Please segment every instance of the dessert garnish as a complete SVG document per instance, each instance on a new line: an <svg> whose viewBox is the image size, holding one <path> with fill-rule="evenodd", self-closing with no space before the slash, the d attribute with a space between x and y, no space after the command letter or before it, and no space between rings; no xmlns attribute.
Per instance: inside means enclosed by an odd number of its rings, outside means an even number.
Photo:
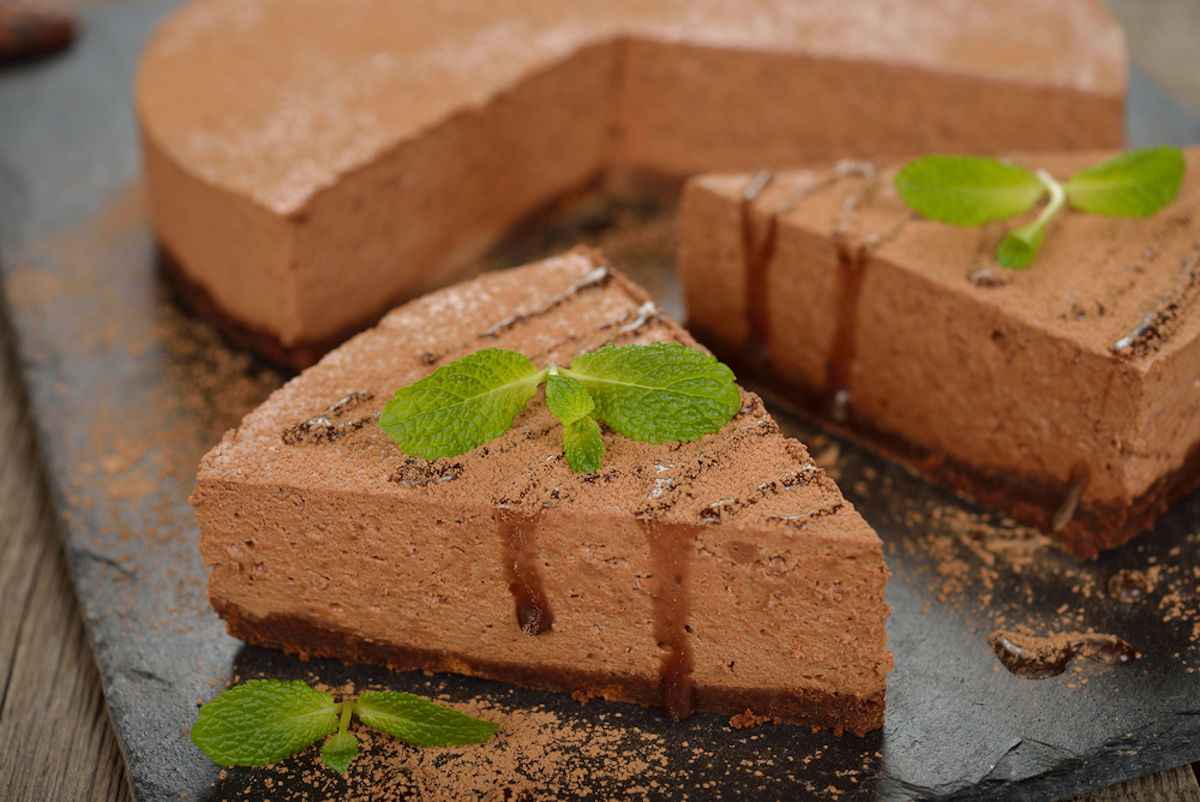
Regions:
<svg viewBox="0 0 1200 802"><path fill-rule="evenodd" d="M568 368L552 364L541 369L520 352L492 348L480 350L445 365L419 381L401 388L383 410L379 424L406 454L430 460L458 455L503 435L545 381L547 406L563 425L563 451L572 472L595 473L602 465L605 449L600 424L625 437L647 443L686 442L720 430L741 408L741 396L732 370L707 353L678 343L659 342L645 345L607 346L575 357Z"/></svg>
<svg viewBox="0 0 1200 802"><path fill-rule="evenodd" d="M358 752L358 737L348 730L352 715L368 727L392 736L408 744L420 747L462 746L483 743L491 739L498 729L497 724L470 716L417 695L394 691L367 691L336 703L333 696L296 679L289 681L258 679L230 687L201 707L197 721L191 731L191 739L212 762L222 766L264 766L277 763L325 738L320 754L326 766L344 775Z"/></svg>
<svg viewBox="0 0 1200 802"><path fill-rule="evenodd" d="M1031 265L1045 238L1048 227L1065 205L1077 211L1115 217L1147 217L1159 211L1176 198L1187 166L1180 148L1166 146L1130 151L1077 172L1062 183L1042 169L1034 171L998 159L958 155L929 155L907 163L895 176L895 185L901 198L909 207L926 218L959 226L977 226L1022 215L1046 198L1045 204L1035 219L1008 232L997 249L996 260L1005 268L1022 271Z"/></svg>

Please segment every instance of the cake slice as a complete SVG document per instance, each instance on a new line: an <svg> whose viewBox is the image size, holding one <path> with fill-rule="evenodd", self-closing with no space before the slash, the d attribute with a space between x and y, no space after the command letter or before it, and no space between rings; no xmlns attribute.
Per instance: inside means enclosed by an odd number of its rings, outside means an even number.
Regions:
<svg viewBox="0 0 1200 802"><path fill-rule="evenodd" d="M681 267L690 324L718 352L760 364L786 396L958 491L1057 533L1068 548L1085 557L1120 544L1151 524L1176 499L1200 484L1200 248L1196 222L1200 209L1200 150L1192 149L1182 190L1172 205L1144 220L1071 213L1060 216L1032 268L1022 272L1004 270L992 261L1007 224L967 230L917 218L900 202L893 185L894 170L856 162L773 174L709 175L694 180L686 189L681 216ZM1064 177L1113 153L1025 156L1016 161Z"/></svg>
<svg viewBox="0 0 1200 802"><path fill-rule="evenodd" d="M798 442L784 437L757 397L745 392L742 409L722 431L688 444L649 445L606 434L605 466L595 475L574 475L562 457L561 431L539 395L503 437L454 459L427 462L401 454L374 420L393 391L482 346L518 350L540 364L567 364L574 355L610 342L693 341L678 325L658 314L646 295L590 251L578 250L547 261L478 278L401 306L276 392L203 458L193 496L213 605L235 637L295 653L487 677L531 687L665 706L677 716L700 710L753 714L862 733L882 726L889 655L885 642L885 568L879 539Z"/></svg>
<svg viewBox="0 0 1200 802"><path fill-rule="evenodd" d="M154 228L190 298L246 343L280 361L303 366L401 301L461 277L513 224L558 197L606 176L615 184L637 186L630 174L675 179L703 170L731 170L951 147L982 151L1121 146L1127 66L1121 29L1099 0L927 0L900 4L892 0L759 0L753 3L698 3L693 0L532 0L515 5L477 0L432 3L358 0L331 9L327 0L196 0L171 15L152 37L140 65L135 96Z"/></svg>

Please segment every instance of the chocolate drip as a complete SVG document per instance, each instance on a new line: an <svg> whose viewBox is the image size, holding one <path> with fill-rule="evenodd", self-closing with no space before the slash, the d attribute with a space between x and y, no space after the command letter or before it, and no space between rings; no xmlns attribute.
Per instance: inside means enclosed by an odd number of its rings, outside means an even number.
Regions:
<svg viewBox="0 0 1200 802"><path fill-rule="evenodd" d="M766 352L769 327L767 296L767 271L774 254L777 235L777 214L768 213L761 237L756 235L753 210L755 202L773 180L773 173L761 170L753 176L743 192L740 207L741 246L743 265L742 272L745 277L746 304L749 329L747 352L752 361L758 362Z"/></svg>
<svg viewBox="0 0 1200 802"><path fill-rule="evenodd" d="M1146 356L1158 350L1168 341L1183 320L1187 318L1191 309L1200 293L1200 240L1193 243L1191 251L1180 259L1178 273L1175 285L1166 295L1160 298L1153 309L1145 313L1131 329L1110 346L1110 351L1120 357L1137 358ZM1186 227L1192 224L1190 215L1169 220L1165 232L1159 232L1155 240L1176 232L1180 226ZM1161 248L1153 244L1147 248L1148 266L1154 264L1162 252Z"/></svg>
<svg viewBox="0 0 1200 802"><path fill-rule="evenodd" d="M653 601L654 615L654 635L660 649L664 651L660 665L660 689L662 704L674 719L679 720L690 716L694 706L694 693L692 679L693 661L689 638L688 618L690 611L689 580L692 548L699 527L682 524L668 524L658 521L643 521L642 526L647 536L654 581Z"/></svg>
<svg viewBox="0 0 1200 802"><path fill-rule="evenodd" d="M842 162L835 169L841 176L858 175L866 181L862 188L844 199L832 236L837 256L838 268L836 280L835 321L833 339L826 365L826 403L831 417L837 422L846 422L850 411L851 371L857 355L857 335L860 300L870 253L884 238L873 236L854 241L851 234L856 213L861 205L873 197L879 186L879 172L872 163ZM886 237L890 238L899 232L906 221L902 219Z"/></svg>
<svg viewBox="0 0 1200 802"><path fill-rule="evenodd" d="M497 508L496 515L502 543L505 574L514 601L516 621L520 629L529 635L539 635L553 629L554 616L544 589L536 551L536 532L538 516L525 514L510 508Z"/></svg>
<svg viewBox="0 0 1200 802"><path fill-rule="evenodd" d="M834 239L838 260L836 316L833 339L826 367L827 404L832 418L843 423L849 415L849 395L852 367L857 355L857 332L860 301L868 258L868 251L864 245L848 243L846 235L836 234Z"/></svg>
<svg viewBox="0 0 1200 802"><path fill-rule="evenodd" d="M585 290L606 286L613 276L606 265L598 265L583 276L572 286L540 307L512 315L497 322L481 333L478 337L493 339L497 338L503 333L531 319L543 316L563 305Z"/></svg>
<svg viewBox="0 0 1200 802"><path fill-rule="evenodd" d="M1129 643L1114 635L1090 633L1070 633L1044 637L1032 636L1006 631L996 631L988 638L993 650L1003 665L1012 673L1026 678L1041 679L1062 674L1073 659L1081 657L1110 665L1125 664L1138 658L1138 653Z"/></svg>
<svg viewBox="0 0 1200 802"><path fill-rule="evenodd" d="M1063 531L1074 517L1083 494L1090 480L1090 470L1086 464L1078 463L1072 469L1067 492L1062 502L1051 518L1051 531L1058 532Z"/></svg>

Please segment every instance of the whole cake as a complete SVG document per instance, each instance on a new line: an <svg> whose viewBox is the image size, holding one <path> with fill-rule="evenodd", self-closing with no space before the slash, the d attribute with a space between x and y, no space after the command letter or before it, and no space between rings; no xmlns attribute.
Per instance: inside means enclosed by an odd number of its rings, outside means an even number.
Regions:
<svg viewBox="0 0 1200 802"><path fill-rule="evenodd" d="M1134 220L1070 213L1056 221L1035 266L1023 272L1004 270L993 259L1005 225L968 229L920 219L903 204L893 185L894 170L861 161L778 173L709 175L694 179L685 191L680 226L680 268L691 328L718 352L755 363L781 388L782 394L962 492L1058 534L1069 548L1085 557L1120 544L1151 524L1174 500L1200 483L1200 240L1195 221L1200 213L1200 149L1187 152L1189 168L1177 200L1156 216ZM1112 154L1022 156L1016 161L1063 178Z"/></svg>
<svg viewBox="0 0 1200 802"><path fill-rule="evenodd" d="M401 300L453 280L516 222L549 200L606 174L681 177L695 172L790 165L853 154L875 157L950 147L972 151L1120 146L1127 64L1121 31L1098 0L933 0L905 3L894 0L759 0L749 3L684 0L524 0L518 3L357 0L332 6L324 0L207 0L187 5L162 24L143 57L135 89L154 228L190 299L263 354L302 367Z"/></svg>
<svg viewBox="0 0 1200 802"><path fill-rule="evenodd" d="M798 442L783 436L756 396L744 392L741 411L720 431L688 444L649 445L606 434L606 463L596 474L573 474L563 459L559 428L539 396L502 438L455 458L429 462L404 456L375 422L391 391L483 346L517 350L539 363L567 364L574 355L609 343L694 342L677 324L660 316L645 294L589 251L576 251L541 263L480 277L402 306L280 389L203 459L192 500L198 516L212 603L236 637L292 652L489 677L528 686L665 706L678 716L692 709L752 714L861 733L881 727L890 655L886 647L885 570L880 540Z"/></svg>

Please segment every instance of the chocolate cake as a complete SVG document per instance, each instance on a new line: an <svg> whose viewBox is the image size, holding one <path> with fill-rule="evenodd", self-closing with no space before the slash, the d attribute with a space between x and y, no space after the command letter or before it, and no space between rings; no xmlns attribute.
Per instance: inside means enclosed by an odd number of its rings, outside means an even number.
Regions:
<svg viewBox="0 0 1200 802"><path fill-rule="evenodd" d="M1127 220L1067 212L1056 223L1034 265L1024 272L1005 271L993 259L1006 223L971 230L920 219L903 205L893 187L894 170L858 162L776 173L707 175L689 183L681 211L680 266L691 328L720 353L759 367L787 397L957 490L1058 534L1067 547L1085 557L1120 544L1153 523L1172 501L1200 484L1200 237L1196 223L1200 208L1200 149L1187 152L1188 173L1177 201L1153 217ZM1022 156L1017 161L1065 177L1112 154Z"/></svg>
<svg viewBox="0 0 1200 802"><path fill-rule="evenodd" d="M457 458L429 462L405 456L378 426L375 417L395 389L484 346L519 350L538 363L566 364L576 354L611 342L694 341L595 252L579 250L540 263L484 276L403 305L277 391L203 459L193 497L214 606L236 637L299 654L474 675L594 697L665 706L679 717L697 708L863 732L882 726L886 676L892 665L885 634L887 572L879 539L799 443L783 436L757 396L744 392L742 409L724 429L690 444L647 445L606 433L606 463L597 474L575 475L564 462L559 426L538 396L503 437Z"/></svg>
<svg viewBox="0 0 1200 802"><path fill-rule="evenodd" d="M697 172L791 165L855 154L874 157L952 147L973 151L1120 146L1127 65L1121 30L1098 0L937 0L900 4L887 0L759 0L753 4L662 0L406 3L372 0L330 6L319 0L208 0L188 4L162 24L143 57L135 92L154 227L174 266L203 304L217 310L242 341L301 366L398 302L455 279L517 221L555 197L606 176L612 185L627 186L629 175L676 178Z"/></svg>

